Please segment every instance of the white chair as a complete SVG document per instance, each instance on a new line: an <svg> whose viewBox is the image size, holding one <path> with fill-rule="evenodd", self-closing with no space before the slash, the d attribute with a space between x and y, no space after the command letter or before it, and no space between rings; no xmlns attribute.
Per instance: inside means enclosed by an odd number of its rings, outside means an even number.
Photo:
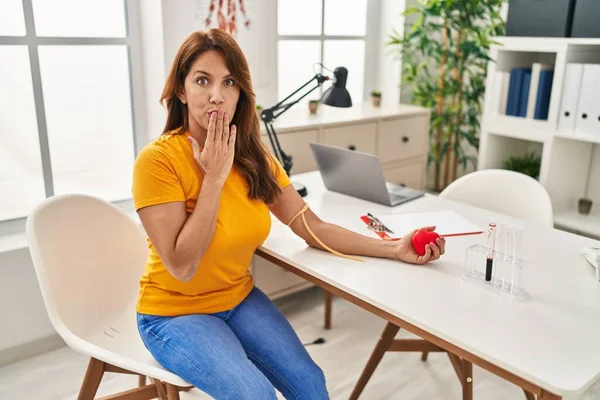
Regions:
<svg viewBox="0 0 600 400"><path fill-rule="evenodd" d="M94 399L104 372L139 374L139 387L104 399L160 399L179 400L179 391L191 389L190 384L160 366L145 347L137 331L135 305L139 279L143 272L148 250L145 234L135 221L122 211L111 204L90 196L80 195L62 195L47 199L31 213L27 220L26 230L31 255L47 312L53 326L69 347L75 351L91 358L80 391L78 400ZM152 382L146 386L146 377L150 377Z"/></svg>
<svg viewBox="0 0 600 400"><path fill-rule="evenodd" d="M440 193L439 197L464 203L484 209L504 214L511 217L541 224L553 228L553 210L551 200L545 188L536 180L527 175L513 171L498 169L486 169L470 173L459 178L450 184Z"/></svg>

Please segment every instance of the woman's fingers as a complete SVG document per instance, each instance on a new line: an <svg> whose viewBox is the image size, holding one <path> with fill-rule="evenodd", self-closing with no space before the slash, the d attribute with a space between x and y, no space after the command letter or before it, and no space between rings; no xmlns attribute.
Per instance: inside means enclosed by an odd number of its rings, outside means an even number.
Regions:
<svg viewBox="0 0 600 400"><path fill-rule="evenodd" d="M434 243L433 242L429 244L429 245L431 249L432 253L431 259L434 260L436 260L440 258L440 250L438 246Z"/></svg>
<svg viewBox="0 0 600 400"><path fill-rule="evenodd" d="M228 144L232 152L233 150L234 152L236 139L237 129L236 125L232 125L230 132Z"/></svg>
<svg viewBox="0 0 600 400"><path fill-rule="evenodd" d="M437 244L440 250L440 254L443 255L445 252L445 247L446 241L444 237L441 237L436 240L436 244Z"/></svg>
<svg viewBox="0 0 600 400"><path fill-rule="evenodd" d="M215 142L221 143L222 145L223 141L223 124L224 112L221 108L218 112L218 115L216 123L215 138Z"/></svg>
<svg viewBox="0 0 600 400"><path fill-rule="evenodd" d="M215 140L215 134L217 119L217 113L213 111L210 115L209 120L207 135L205 146L206 147L212 146Z"/></svg>
<svg viewBox="0 0 600 400"><path fill-rule="evenodd" d="M420 264L424 264L430 260L432 253L431 247L428 243L425 247L425 254L421 256L418 257L417 262Z"/></svg>
<svg viewBox="0 0 600 400"><path fill-rule="evenodd" d="M222 138L225 147L227 147L229 139L230 132L229 123L229 117L227 113L224 113L223 119Z"/></svg>

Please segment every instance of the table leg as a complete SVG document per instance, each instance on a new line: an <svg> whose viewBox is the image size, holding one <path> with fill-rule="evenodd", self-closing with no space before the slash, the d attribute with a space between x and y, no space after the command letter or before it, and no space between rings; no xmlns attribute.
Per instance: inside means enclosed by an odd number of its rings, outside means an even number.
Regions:
<svg viewBox="0 0 600 400"><path fill-rule="evenodd" d="M393 324L388 322L365 367L349 399L354 400L358 399L386 351L388 350L393 342L396 335L400 328Z"/></svg>
<svg viewBox="0 0 600 400"><path fill-rule="evenodd" d="M558 396L544 390L542 390L542 392L540 396L539 397L540 400L560 400L563 398L560 396Z"/></svg>
<svg viewBox="0 0 600 400"><path fill-rule="evenodd" d="M524 389L523 390L523 391L527 400L536 400L534 395L533 394L529 392Z"/></svg>
<svg viewBox="0 0 600 400"><path fill-rule="evenodd" d="M460 382L462 387L463 396L463 400L473 400L473 386L472 367L472 363L455 355L451 353L447 353L450 360Z"/></svg>
<svg viewBox="0 0 600 400"><path fill-rule="evenodd" d="M331 292L327 291L325 291L324 301L325 305L325 315L324 328L327 330L331 328L331 323L332 315L331 317L332 310L333 296Z"/></svg>
<svg viewBox="0 0 600 400"><path fill-rule="evenodd" d="M463 395L463 400L473 400L473 384L472 363L468 361L463 359L462 361L463 367L464 380L462 381Z"/></svg>

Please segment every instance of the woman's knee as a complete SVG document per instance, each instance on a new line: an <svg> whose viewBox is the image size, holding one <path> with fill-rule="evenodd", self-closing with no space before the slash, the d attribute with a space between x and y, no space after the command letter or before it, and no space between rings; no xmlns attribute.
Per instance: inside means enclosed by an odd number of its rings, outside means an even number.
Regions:
<svg viewBox="0 0 600 400"><path fill-rule="evenodd" d="M314 396L310 398L314 399L321 399L319 398L327 399L329 398L326 383L326 379L323 370L315 363L310 376L308 379L313 389Z"/></svg>
<svg viewBox="0 0 600 400"><path fill-rule="evenodd" d="M325 376L321 368L316 363L312 362L305 365L303 365L294 384L297 395L297 400L302 400L306 399L315 400L320 400L329 399Z"/></svg>

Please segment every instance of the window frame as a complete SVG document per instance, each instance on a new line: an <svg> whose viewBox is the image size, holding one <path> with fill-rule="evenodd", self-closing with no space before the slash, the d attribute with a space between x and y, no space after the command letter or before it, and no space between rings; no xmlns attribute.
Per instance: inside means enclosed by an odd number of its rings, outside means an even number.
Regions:
<svg viewBox="0 0 600 400"><path fill-rule="evenodd" d="M43 45L58 45L62 46L77 45L93 46L98 45L126 45L128 57L128 69L130 84L130 98L131 104L134 153L132 157L136 157L147 141L146 133L145 109L143 98L143 78L142 74L141 35L139 16L139 5L137 0L124 0L125 24L126 34L123 38L103 37L37 37L35 29L32 0L22 0L23 11L26 30L25 36L0 36L0 45L4 46L9 45L27 46L33 87L35 109L37 122L45 192L45 199L54 196L54 189L43 94L40 68L38 46ZM0 220L0 237L10 235L21 234L25 231L27 216ZM112 202L116 206L127 211L131 209L131 198Z"/></svg>
<svg viewBox="0 0 600 400"><path fill-rule="evenodd" d="M379 66L379 53L377 40L379 36L378 23L381 17L380 13L381 7L379 0L366 0L367 5L366 9L367 15L365 35L327 35L324 33L325 29L325 2L328 0L321 0L321 35L280 35L278 28L278 20L276 24L276 40L275 44L276 48L276 61L275 76L279 76L279 57L278 50L280 41L293 40L312 40L319 41L320 45L320 58L319 63L323 64L324 54L324 42L327 40L365 40L365 52L363 84L363 98L359 99L352 99L354 104L361 102L366 101L371 91L375 86L377 81L376 76ZM276 78L276 97L278 102L284 98L279 98L279 80ZM333 77L332 72L326 71L324 73L322 66L317 71ZM275 15L278 15L279 0L277 0L275 6L276 6ZM324 84L318 90L320 96L322 96L324 89ZM326 68L333 70L336 66L325 65ZM311 77L307 75L306 80L308 81Z"/></svg>

